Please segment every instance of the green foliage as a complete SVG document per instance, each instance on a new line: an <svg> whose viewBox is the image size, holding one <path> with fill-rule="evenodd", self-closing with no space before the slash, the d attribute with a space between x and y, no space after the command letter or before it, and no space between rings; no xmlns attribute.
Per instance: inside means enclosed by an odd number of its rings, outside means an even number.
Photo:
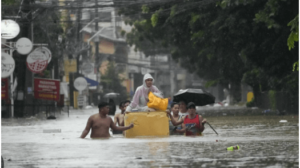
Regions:
<svg viewBox="0 0 300 168"><path fill-rule="evenodd" d="M285 25L281 24L279 20L276 17L278 14L279 16L282 9L282 5L283 6L287 4L291 4L292 3L285 1L287 0L268 0L263 9L257 13L256 12L254 21L258 22L257 23L261 22L265 23L268 28L269 29L273 28L278 29L282 28ZM286 25L290 27L290 34L288 35L287 44L289 50L293 49L294 47L294 43L299 41L299 21L298 12L296 16ZM296 65L294 61L293 66L293 67Z"/></svg>
<svg viewBox="0 0 300 168"><path fill-rule="evenodd" d="M205 86L206 88L217 85L218 84L218 80L210 80L212 81L207 81L205 84Z"/></svg>
<svg viewBox="0 0 300 168"><path fill-rule="evenodd" d="M195 73L200 77L208 81L217 81L221 84L227 85L229 83L239 86L242 79L257 91L266 91L271 89L278 90L282 90L287 89L287 83L284 79L289 79L292 72L292 64L298 61L297 44L294 50L289 50L286 46L286 40L291 31L288 23L298 15L297 1L275 0L265 0L267 1L253 0L249 1L243 0L230 0L210 1L208 2L193 0L186 1L166 2L158 4L148 5L149 11L152 15L145 15L142 11L136 10L131 13L127 11L122 13L130 17L131 21L137 21L148 20L143 24L136 25L132 32L127 34L127 41L131 44L136 46L138 50L142 51L147 55L171 53L173 58L189 71ZM294 80L289 80L289 85L297 81L298 77Z"/></svg>
<svg viewBox="0 0 300 168"><path fill-rule="evenodd" d="M276 91L272 90L270 90L268 94L269 96L270 105L272 109L272 110L276 110Z"/></svg>
<svg viewBox="0 0 300 168"><path fill-rule="evenodd" d="M294 49L294 43L299 41L299 18L298 16L300 15L297 15L293 20L288 23L288 27L289 25L291 28L291 32L289 36L287 41L287 45L288 45L290 51L293 47Z"/></svg>
<svg viewBox="0 0 300 168"><path fill-rule="evenodd" d="M50 71L48 70L44 70L43 72L34 74L34 77L41 78L51 79L50 78Z"/></svg>
<svg viewBox="0 0 300 168"><path fill-rule="evenodd" d="M151 23L154 28L157 24L158 20L158 13L157 12L155 13L151 16Z"/></svg>
<svg viewBox="0 0 300 168"><path fill-rule="evenodd" d="M299 70L299 61L298 61L294 63L293 66L293 71L297 70L298 72Z"/></svg>
<svg viewBox="0 0 300 168"><path fill-rule="evenodd" d="M273 18L278 14L280 7L280 1L286 1L284 0L268 0L263 9L261 9L257 14L256 12L254 21L258 22L257 23L261 22L265 23L268 28L268 29L275 28L280 28L280 24Z"/></svg>
<svg viewBox="0 0 300 168"><path fill-rule="evenodd" d="M255 99L253 97L251 101L246 103L246 107L255 107Z"/></svg>
<svg viewBox="0 0 300 168"><path fill-rule="evenodd" d="M2 0L1 3L3 5L11 5L16 4L17 0Z"/></svg>
<svg viewBox="0 0 300 168"><path fill-rule="evenodd" d="M173 5L171 9L170 16L171 17L175 16L176 11L177 9L177 5Z"/></svg>
<svg viewBox="0 0 300 168"><path fill-rule="evenodd" d="M149 13L149 7L146 6L148 5L143 5L142 8L142 13L146 13L145 14Z"/></svg>

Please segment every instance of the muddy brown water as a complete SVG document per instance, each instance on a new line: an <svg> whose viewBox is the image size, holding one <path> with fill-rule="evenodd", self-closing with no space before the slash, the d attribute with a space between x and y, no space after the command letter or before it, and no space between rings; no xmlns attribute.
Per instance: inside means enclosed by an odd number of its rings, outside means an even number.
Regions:
<svg viewBox="0 0 300 168"><path fill-rule="evenodd" d="M88 135L86 139L79 138L89 116L90 115L97 112L97 108L89 110L71 112L69 119L66 114L60 114L56 120L44 120L36 118L18 119L2 119L1 136L1 154L4 159L5 167L10 168L20 168L79 167L83 168L102 167L256 167L298 167L299 163L299 124L298 116L286 115L288 116L266 116L262 115L254 116L229 116L207 117L208 121L219 134L218 136L207 124L203 136L197 137L173 136L163 138L125 138L121 135L113 135L110 139L102 140L91 140ZM227 151L226 148L234 145L239 145L241 149L234 151ZM288 120L281 124L280 120Z"/></svg>

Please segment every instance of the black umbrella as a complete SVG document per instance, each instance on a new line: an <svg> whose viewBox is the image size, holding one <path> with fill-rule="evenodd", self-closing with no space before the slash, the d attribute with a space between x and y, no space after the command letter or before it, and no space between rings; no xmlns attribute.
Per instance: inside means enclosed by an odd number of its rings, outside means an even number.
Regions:
<svg viewBox="0 0 300 168"><path fill-rule="evenodd" d="M203 89L180 89L174 96L173 102L185 101L186 103L193 102L194 102L196 106L203 106L209 104L215 103L215 97L211 94Z"/></svg>

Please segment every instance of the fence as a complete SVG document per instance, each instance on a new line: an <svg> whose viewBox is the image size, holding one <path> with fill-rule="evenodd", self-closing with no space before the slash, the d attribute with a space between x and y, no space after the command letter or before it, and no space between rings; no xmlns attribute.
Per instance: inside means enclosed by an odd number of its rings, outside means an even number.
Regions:
<svg viewBox="0 0 300 168"><path fill-rule="evenodd" d="M279 110L279 112L296 113L300 112L299 111L299 99L298 94L293 95L287 92L280 92L271 91L267 92L262 92L256 95L255 100L256 106L262 109L268 109L275 110Z"/></svg>

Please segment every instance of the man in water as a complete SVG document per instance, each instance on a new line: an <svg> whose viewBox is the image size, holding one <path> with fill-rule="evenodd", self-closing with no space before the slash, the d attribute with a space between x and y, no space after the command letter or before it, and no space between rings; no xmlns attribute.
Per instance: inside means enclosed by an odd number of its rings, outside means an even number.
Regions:
<svg viewBox="0 0 300 168"><path fill-rule="evenodd" d="M90 137L93 138L109 138L110 136L109 132L109 128L112 128L113 130L124 131L133 127L135 125L131 124L126 127L119 126L119 127L115 125L110 117L106 115L109 113L109 104L105 102L102 102L98 104L99 113L93 115L88 118L87 124L80 137L81 138L85 138L88 134L91 128L92 130Z"/></svg>
<svg viewBox="0 0 300 168"><path fill-rule="evenodd" d="M122 102L119 104L119 107L121 111L121 113L119 113L115 114L114 119L114 123L116 126L117 122L119 126L124 126L124 119L125 113L124 115L127 106L131 103L129 102L131 101L127 100Z"/></svg>

